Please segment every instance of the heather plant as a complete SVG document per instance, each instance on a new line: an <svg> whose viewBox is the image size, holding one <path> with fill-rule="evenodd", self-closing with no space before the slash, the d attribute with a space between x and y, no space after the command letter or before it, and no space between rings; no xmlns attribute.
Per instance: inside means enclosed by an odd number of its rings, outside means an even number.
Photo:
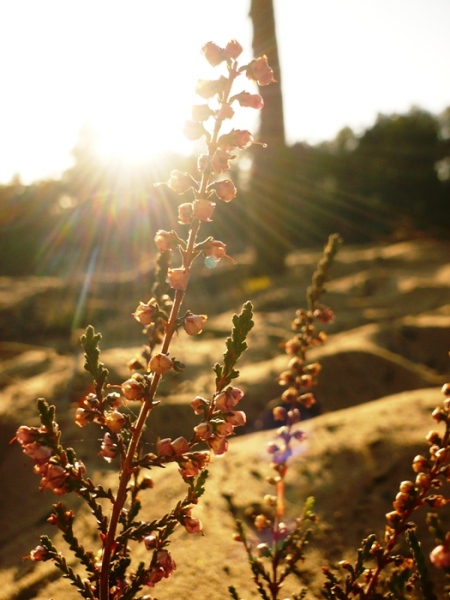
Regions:
<svg viewBox="0 0 450 600"><path fill-rule="evenodd" d="M287 525L283 520L286 512L285 493L285 481L291 456L295 453L295 446L303 442L305 435L296 425L302 420L302 409L310 409L316 402L313 390L317 384L321 366L319 362L308 362L308 350L326 342L326 334L321 327L335 319L331 309L320 302L330 267L342 240L337 234L330 236L312 278L312 283L307 292L307 309L298 309L291 326L294 335L284 344L284 350L290 358L287 369L278 376L278 383L286 388L281 395L280 402L273 410L273 418L283 424L277 429L275 439L268 444L267 451L270 455L273 474L267 477L267 481L272 487L272 492L264 497L265 512L253 516L257 542L251 543L241 520L236 521L237 533L234 539L243 543L258 592L264 600L277 600L287 577L293 574L301 577L298 566L305 558L305 550L312 532L311 526L316 520L313 510L314 498L308 498L302 512L293 525ZM236 588L232 586L228 589L235 600L240 600ZM233 498L228 496L228 501L233 509ZM301 598L305 591L292 599Z"/></svg>
<svg viewBox="0 0 450 600"><path fill-rule="evenodd" d="M72 493L86 503L97 526L97 548L86 550L74 532L75 513L59 501L54 504L48 522L57 527L83 571L74 568L48 536L43 536L27 558L33 561L53 561L82 597L91 600L152 600L143 590L154 587L177 568L170 550L171 536L180 525L190 534L202 534L202 525L194 511L204 491L211 457L225 455L234 429L247 423L245 413L238 406L244 394L234 383L239 374L236 364L247 347L246 338L252 327L252 306L248 301L234 318L222 361L214 364L215 390L210 397L195 396L190 405L198 420L190 437L150 439L148 433L152 415L160 403L158 388L167 373L183 373L184 365L172 355L172 338L178 332L193 336L202 332L208 317L182 308L194 263L202 259L206 267L213 268L223 259L235 262L227 255L226 244L211 237L201 238L204 229L212 221L217 201L230 202L237 196L236 186L226 175L238 152L256 143L248 130L222 129L232 120L236 106L263 109L263 98L258 94L233 89L242 75L264 87L273 81L273 73L264 56L239 66L242 47L233 39L224 49L209 41L201 50L210 65L224 70L218 78L198 81L196 92L203 102L193 107L192 120L186 123L185 134L193 141L204 139L206 150L198 157L196 174L172 170L165 185L184 200L177 206L180 231L157 231L154 242L159 253L149 300L138 304L132 316L142 327L147 341L141 354L129 361L130 377L119 384L110 383L108 370L100 360L100 335L90 325L82 337L86 371L92 376L94 387L74 413L77 426L90 428L96 438L101 429L100 457L117 469L117 486L110 488L94 482L74 450L64 446L54 407L41 398L37 403L41 426L20 426L15 437L40 479L40 488L61 497ZM287 576L301 577L300 565L305 559L315 517L313 498L308 499L293 525L288 525L285 491L290 460L306 437L299 427L303 412L315 403L314 391L322 365L308 360L308 350L327 341L322 327L334 319L333 311L321 302L328 272L341 241L335 234L328 241L307 292L307 307L296 312L291 335L283 347L290 360L277 380L284 390L272 416L280 425L268 447L273 473L266 479L272 491L264 497L265 510L254 516L254 531L251 535L239 521L235 538L243 543L257 591L264 600L279 600ZM441 431L434 429L427 434L428 454L413 458L413 478L402 482L386 520L385 535L381 541L373 534L363 541L354 562L342 561L343 577L324 566L323 596L329 600L359 599L368 600L415 597L420 593L429 600L437 598L412 518L417 510L431 509L426 519L435 540L430 562L450 576L450 536L436 514L450 502L444 483L450 481L450 383L443 387L444 403L431 414ZM185 494L164 514L147 519L142 516L141 496L145 493L156 493L149 471L175 464L186 487ZM139 543L148 551L148 560L136 562L134 550ZM234 600L239 600L238 590L233 585L228 589ZM301 589L291 600L304 597L307 589Z"/></svg>
<svg viewBox="0 0 450 600"><path fill-rule="evenodd" d="M264 497L265 511L253 516L254 531L251 540L241 520L236 520L236 541L242 542L248 559L256 589L263 600L278 600L286 577L293 575L303 580L299 566L307 558L305 554L317 517L313 512L314 498L307 498L301 514L291 526L283 522L286 510L285 495L285 481L290 459L296 452L294 446L305 441L305 435L296 425L302 420L301 408L311 408L316 401L313 390L321 370L320 362L307 362L307 352L312 348L326 342L327 336L318 326L334 321L333 311L320 302L328 272L341 241L338 235L331 235L306 293L307 309L298 309L292 324L293 335L283 346L290 358L287 369L280 374L277 381L286 388L281 396L279 405L273 409L273 418L283 424L276 432L276 438L268 444L267 451L271 458L271 466L275 473L265 478L274 491ZM425 516L426 523L435 541L427 563L443 571L450 581L450 532L446 532L437 512L450 503L450 496L446 485L450 480L450 384L445 384L442 389L444 403L434 409L431 416L443 430L431 429L425 437L429 447L427 455L417 455L412 462L413 477L400 483L398 492L393 502L393 510L387 513L384 538L380 541L374 533L365 538L358 549L355 563L343 559L339 565L346 575L339 578L327 565L322 568L325 578L321 595L329 600L362 600L422 598L438 600L419 537L417 524L413 519L417 510L431 509ZM236 586L229 586L231 598L240 600ZM237 513L232 496L226 496L232 513ZM303 598L308 590L305 586L292 600ZM450 584L445 589L447 598L450 594Z"/></svg>
<svg viewBox="0 0 450 600"><path fill-rule="evenodd" d="M442 389L444 402L433 410L432 417L442 430L431 429L426 436L429 451L423 455L416 455L412 462L412 478L401 482L393 503L393 510L387 513L384 538L380 540L373 534L363 540L354 563L344 560L339 564L347 574L339 579L328 567L322 568L326 578L322 595L329 600L358 598L364 600L379 598L396 598L421 597L431 600L435 600L439 597L426 561L418 533L416 511L426 512L426 523L434 539L434 546L429 557L431 564L444 572L448 583L450 579L450 532L446 532L438 513L450 503L450 495L446 485L450 480L450 384L445 384ZM444 588L445 598L450 595L450 585Z"/></svg>
<svg viewBox="0 0 450 600"><path fill-rule="evenodd" d="M151 299L140 303L132 315L144 327L147 343L141 355L130 361L131 376L119 385L110 384L108 371L99 358L100 335L90 325L81 339L85 354L85 368L93 378L95 391L87 395L76 412L75 423L81 427L94 427L96 437L100 426L103 436L99 454L109 463L117 464L118 476L116 489L105 488L88 477L86 468L73 449L64 447L54 408L41 398L37 403L41 423L39 427L20 426L15 438L34 465L34 470L40 477L40 490L50 490L59 497L72 493L86 502L96 522L99 546L96 550L85 550L74 533L74 512L57 501L48 521L60 529L68 546L85 570L84 576L73 570L62 553L48 536L42 536L28 558L34 561L53 561L85 599L113 600L133 600L145 586L152 588L162 579L169 577L176 567L169 548L170 537L179 524L190 534L202 533L202 523L191 513L203 492L211 455L222 456L227 452L229 436L246 422L245 412L236 408L244 393L232 384L238 375L236 364L246 347L246 337L253 324L251 303L246 303L239 315L235 315L222 362L214 365L215 391L210 398L194 397L191 406L199 421L188 440L184 437L157 439L153 452L147 452L149 442L143 443L148 420L160 402L157 397L158 385L168 372L183 372L184 365L170 354L171 342L175 333L183 329L190 336L202 332L207 316L181 310L194 262L201 257L207 267L214 268L221 259L233 260L226 253L226 244L211 237L200 239L200 233L212 220L217 200L228 203L236 197L236 188L232 180L224 176L238 152L256 143L248 130L224 128L234 115L236 106L261 109L264 101L259 94L235 90L235 82L241 75L263 86L273 82L273 73L264 55L244 65L237 63L243 48L233 39L223 49L211 41L203 46L202 53L211 66L224 68L219 78L197 82L196 92L203 102L193 107L191 120L186 123L184 134L191 140L205 140L206 151L198 157L196 174L173 170L165 186L185 200L178 206L178 220L186 234L161 230L156 233L155 242L159 254ZM142 493L154 487L147 471L175 462L186 485L186 495L165 514L148 521L140 515ZM134 543L144 544L149 553L148 560L135 565L133 560ZM140 403L138 416L128 409L130 403Z"/></svg>

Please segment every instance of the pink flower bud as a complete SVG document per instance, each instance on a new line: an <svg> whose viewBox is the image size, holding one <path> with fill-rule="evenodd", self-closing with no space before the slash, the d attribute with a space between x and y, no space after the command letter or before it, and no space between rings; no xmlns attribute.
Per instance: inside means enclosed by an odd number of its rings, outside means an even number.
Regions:
<svg viewBox="0 0 450 600"><path fill-rule="evenodd" d="M24 453L35 461L37 465L42 465L47 463L53 454L53 449L48 446L42 445L36 442L33 442L29 444L24 444L22 448Z"/></svg>
<svg viewBox="0 0 450 600"><path fill-rule="evenodd" d="M164 574L164 570L160 567L155 567L157 568L152 568L150 572L147 572L146 576L145 577L145 584L149 587L153 587L163 579L165 575Z"/></svg>
<svg viewBox="0 0 450 600"><path fill-rule="evenodd" d="M160 353L153 355L149 362L149 369L153 372L162 375L164 374L173 368L173 361L165 354Z"/></svg>
<svg viewBox="0 0 450 600"><path fill-rule="evenodd" d="M117 433L123 428L126 423L126 419L124 415L120 412L116 410L108 412L105 417L105 424L113 433Z"/></svg>
<svg viewBox="0 0 450 600"><path fill-rule="evenodd" d="M241 107L248 107L256 109L262 109L264 106L264 102L262 97L258 94L252 94L248 92L244 91L232 97L233 99L238 101Z"/></svg>
<svg viewBox="0 0 450 600"><path fill-rule="evenodd" d="M198 439L204 441L210 438L213 434L213 430L211 424L206 422L203 422L194 427L194 431Z"/></svg>
<svg viewBox="0 0 450 600"><path fill-rule="evenodd" d="M160 567L164 570L164 577L168 577L176 568L176 564L169 552L164 549L157 552L157 562Z"/></svg>
<svg viewBox="0 0 450 600"><path fill-rule="evenodd" d="M68 475L62 466L49 463L46 473L42 478L40 484L40 490L48 489L51 490L58 495L62 495L67 492L66 479Z"/></svg>
<svg viewBox="0 0 450 600"><path fill-rule="evenodd" d="M178 208L178 220L180 224L188 225L192 223L193 217L193 203L182 203Z"/></svg>
<svg viewBox="0 0 450 600"><path fill-rule="evenodd" d="M224 180L218 181L208 186L208 190L213 189L217 195L219 199L225 202L229 202L235 198L237 194L236 188L233 182L229 178Z"/></svg>
<svg viewBox="0 0 450 600"><path fill-rule="evenodd" d="M221 94L224 90L228 84L228 79L222 76L216 80L198 80L196 87L196 94L205 99L211 98L217 94Z"/></svg>
<svg viewBox="0 0 450 600"><path fill-rule="evenodd" d="M123 395L126 399L131 401L143 399L145 391L144 387L142 383L133 378L131 378L124 382L121 386L121 390Z"/></svg>
<svg viewBox="0 0 450 600"><path fill-rule="evenodd" d="M94 412L88 409L78 408L75 413L74 423L80 427L84 427L88 424L94 420Z"/></svg>
<svg viewBox="0 0 450 600"><path fill-rule="evenodd" d="M99 407L99 402L97 396L93 393L89 393L85 398L82 403L87 407L93 409L95 409Z"/></svg>
<svg viewBox="0 0 450 600"><path fill-rule="evenodd" d="M184 329L188 335L196 335L202 332L203 326L207 319L207 315L201 315L187 314L184 320L183 325Z"/></svg>
<svg viewBox="0 0 450 600"><path fill-rule="evenodd" d="M225 390L217 395L214 400L216 409L225 412L230 412L233 408L242 398L244 394L239 388L228 386Z"/></svg>
<svg viewBox="0 0 450 600"><path fill-rule="evenodd" d="M297 338L292 338L285 343L285 352L290 355L298 353L301 347L301 343L300 342Z"/></svg>
<svg viewBox="0 0 450 600"><path fill-rule="evenodd" d="M284 407L278 406L273 409L273 416L274 420L284 422L286 419L287 415L287 411Z"/></svg>
<svg viewBox="0 0 450 600"><path fill-rule="evenodd" d="M439 545L434 548L430 554L430 559L432 563L435 567L440 568L446 569L450 568L450 549L443 545Z"/></svg>
<svg viewBox="0 0 450 600"><path fill-rule="evenodd" d="M245 412L241 411L232 411L226 415L226 421L235 427L245 426L246 422L246 416Z"/></svg>
<svg viewBox="0 0 450 600"><path fill-rule="evenodd" d="M104 436L101 447L101 452L100 450L99 455L103 458L109 463L117 456L118 452L118 446L114 441L110 433L106 433Z"/></svg>
<svg viewBox="0 0 450 600"><path fill-rule="evenodd" d="M50 557L47 548L41 545L37 545L30 553L29 557L33 562L44 561L49 560Z"/></svg>
<svg viewBox="0 0 450 600"><path fill-rule="evenodd" d="M201 51L204 56L211 66L215 67L225 60L226 56L225 55L225 50L223 49L213 42L209 41L202 47Z"/></svg>
<svg viewBox="0 0 450 600"><path fill-rule="evenodd" d="M218 148L213 155L210 162L210 165L215 174L219 174L226 171L230 169L229 162L236 157L229 154L230 153L221 148Z"/></svg>
<svg viewBox="0 0 450 600"><path fill-rule="evenodd" d="M174 450L176 455L180 455L189 452L190 448L189 444L185 438L181 436L172 441L172 446Z"/></svg>
<svg viewBox="0 0 450 600"><path fill-rule="evenodd" d="M155 536L151 535L148 535L143 538L143 539L145 546L148 551L154 550L156 547L156 540Z"/></svg>
<svg viewBox="0 0 450 600"><path fill-rule="evenodd" d="M314 395L311 393L306 393L301 395L300 395L298 399L300 403L308 409L312 407L316 402Z"/></svg>
<svg viewBox="0 0 450 600"><path fill-rule="evenodd" d="M269 454L274 454L280 450L279 446L275 443L273 442L269 442L267 445L266 449Z"/></svg>
<svg viewBox="0 0 450 600"><path fill-rule="evenodd" d="M185 290L187 286L189 278L189 272L182 268L177 268L173 269L168 269L168 282L171 288L177 290Z"/></svg>
<svg viewBox="0 0 450 600"><path fill-rule="evenodd" d="M199 473L200 467L194 463L189 459L178 460L179 467L179 472L184 479L189 478L196 477Z"/></svg>
<svg viewBox="0 0 450 600"><path fill-rule="evenodd" d="M220 148L227 151L232 150L236 148L244 149L250 146L253 142L253 137L248 130L233 130L232 131L219 137L218 144Z"/></svg>
<svg viewBox="0 0 450 600"><path fill-rule="evenodd" d="M213 240L204 245L203 252L206 257L210 256L217 261L223 258L227 258L229 260L234 264L237 262L231 257L226 254L226 245L222 242L218 240Z"/></svg>
<svg viewBox="0 0 450 600"><path fill-rule="evenodd" d="M225 437L214 437L207 440L207 443L216 456L220 456L224 455L227 451L229 446L228 441Z"/></svg>
<svg viewBox="0 0 450 600"><path fill-rule="evenodd" d="M132 315L138 322L145 326L150 325L153 321L158 311L158 308L154 299L151 299L147 304L140 302L136 310Z"/></svg>
<svg viewBox="0 0 450 600"><path fill-rule="evenodd" d="M303 441L306 439L306 435L303 431L297 430L294 433L293 431L292 437L298 441Z"/></svg>
<svg viewBox="0 0 450 600"><path fill-rule="evenodd" d="M255 517L254 522L255 527L260 531L261 531L270 525L270 521L262 514L260 514Z"/></svg>
<svg viewBox="0 0 450 600"><path fill-rule="evenodd" d="M300 421L301 420L301 416L300 412L298 408L295 408L288 411L288 417L290 424L292 424Z"/></svg>
<svg viewBox="0 0 450 600"><path fill-rule="evenodd" d="M178 239L176 233L173 231L169 232L162 230L158 230L156 234L154 239L157 249L161 252L165 252L173 250L178 246Z"/></svg>
<svg viewBox="0 0 450 600"><path fill-rule="evenodd" d="M293 386L291 386L283 392L282 397L281 395L281 400L286 403L291 404L297 401L298 397L298 393L297 389Z"/></svg>
<svg viewBox="0 0 450 600"><path fill-rule="evenodd" d="M190 404L190 405L194 411L195 414L198 415L202 414L209 405L209 402L205 399L199 396L197 396Z"/></svg>
<svg viewBox="0 0 450 600"><path fill-rule="evenodd" d="M333 312L330 308L326 306L322 306L314 311L313 315L315 319L322 323L328 324L333 322L335 318L335 316Z"/></svg>
<svg viewBox="0 0 450 600"><path fill-rule="evenodd" d="M234 59L234 60L238 58L242 52L243 50L242 46L234 39L231 39L226 46L224 51L225 53L226 58Z"/></svg>
<svg viewBox="0 0 450 600"><path fill-rule="evenodd" d="M211 458L210 452L205 450L206 451L199 451L191 453L191 457L192 461L196 466L199 470L203 470L210 462Z"/></svg>
<svg viewBox="0 0 450 600"><path fill-rule="evenodd" d="M201 221L206 222L210 222L215 209L216 205L215 203L208 200L202 199L193 201L193 217Z"/></svg>
<svg viewBox="0 0 450 600"><path fill-rule="evenodd" d="M185 516L183 520L183 524L187 532L193 534L197 534L202 533L203 530L201 522L197 519L190 516Z"/></svg>
<svg viewBox="0 0 450 600"><path fill-rule="evenodd" d="M173 456L175 453L175 451L172 445L172 441L171 438L163 438L165 439L158 440L156 444L156 449L158 456L162 456L167 457Z"/></svg>
<svg viewBox="0 0 450 600"><path fill-rule="evenodd" d="M20 426L16 432L15 438L19 444L24 445L29 444L35 441L40 431L36 428L31 428L27 426Z"/></svg>
<svg viewBox="0 0 450 600"><path fill-rule="evenodd" d="M264 86L276 81L273 75L273 70L269 67L267 56L264 55L260 57L251 61L247 67L246 73L248 78L252 80L257 82L259 86Z"/></svg>
<svg viewBox="0 0 450 600"><path fill-rule="evenodd" d="M182 195L194 186L196 182L193 179L189 174L182 172L178 170L173 170L170 175L169 181L167 183L168 187L178 195Z"/></svg>
<svg viewBox="0 0 450 600"><path fill-rule="evenodd" d="M186 121L183 130L184 135L186 136L188 140L193 141L200 139L203 136L208 134L207 130L204 127L202 123L194 121Z"/></svg>
<svg viewBox="0 0 450 600"><path fill-rule="evenodd" d="M214 423L214 432L217 436L222 437L227 437L233 434L234 432L234 427L230 422L226 421L220 421L222 422Z"/></svg>

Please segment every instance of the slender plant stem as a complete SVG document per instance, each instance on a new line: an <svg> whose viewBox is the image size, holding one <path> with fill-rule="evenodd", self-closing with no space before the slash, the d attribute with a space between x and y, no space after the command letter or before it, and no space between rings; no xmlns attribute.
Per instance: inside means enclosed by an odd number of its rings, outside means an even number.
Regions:
<svg viewBox="0 0 450 600"><path fill-rule="evenodd" d="M127 498L128 485L133 473L133 463L145 423L153 407L153 402L162 376L154 373L145 399L134 427L133 434L122 466L117 494L113 507L106 537L104 542L100 580L100 600L109 600L109 576L111 561L118 523ZM177 326L177 321L186 290L176 290L174 299L161 350L162 355L168 353L171 341ZM189 273L195 254L195 245L201 222L196 218L191 225L186 249L183 255L183 268ZM218 138L223 121L222 119L217 119L208 149L211 157L217 148ZM223 97L223 103L227 103L231 90L232 84L238 73L234 64L229 72L229 79ZM203 199L207 198L207 188L210 178L210 173L204 173L199 186L198 198Z"/></svg>
<svg viewBox="0 0 450 600"><path fill-rule="evenodd" d="M107 534L104 544L100 585L100 600L109 600L109 574L112 552L118 524L123 507L126 501L128 484L133 472L133 462L146 420L153 407L152 403L162 376L155 373L153 376L150 387L148 391L146 399L142 406L138 417L122 468L116 499L114 503ZM175 329L178 316L184 296L184 291L177 289L162 347L162 352L167 353Z"/></svg>

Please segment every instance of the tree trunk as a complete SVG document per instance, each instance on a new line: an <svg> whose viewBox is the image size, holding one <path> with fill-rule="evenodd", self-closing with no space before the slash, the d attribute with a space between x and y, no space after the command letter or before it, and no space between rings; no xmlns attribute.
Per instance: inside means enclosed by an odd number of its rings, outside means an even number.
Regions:
<svg viewBox="0 0 450 600"><path fill-rule="evenodd" d="M266 55L273 71L276 82L262 88L261 93L264 99L264 107L261 113L259 140L267 144L267 149L260 146L254 146L252 176L248 196L249 217L247 221L249 228L249 239L256 253L255 274L266 273L278 273L284 270L284 261L288 248L283 232L286 222L283 206L283 178L282 159L285 155L285 138L280 69L273 2L272 0L251 0L250 16L253 24L253 49L255 57Z"/></svg>

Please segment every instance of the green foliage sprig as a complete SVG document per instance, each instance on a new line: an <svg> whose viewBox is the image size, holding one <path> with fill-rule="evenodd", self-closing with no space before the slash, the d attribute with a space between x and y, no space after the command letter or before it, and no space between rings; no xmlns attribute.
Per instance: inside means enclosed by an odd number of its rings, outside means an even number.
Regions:
<svg viewBox="0 0 450 600"><path fill-rule="evenodd" d="M227 348L222 365L216 363L213 370L216 374L216 388L218 392L222 391L231 381L239 376L239 371L234 368L241 355L248 347L246 340L248 334L255 324L252 319L253 313L252 303L248 302L244 304L242 312L238 315L233 315L233 328L230 337L227 338L226 343Z"/></svg>

